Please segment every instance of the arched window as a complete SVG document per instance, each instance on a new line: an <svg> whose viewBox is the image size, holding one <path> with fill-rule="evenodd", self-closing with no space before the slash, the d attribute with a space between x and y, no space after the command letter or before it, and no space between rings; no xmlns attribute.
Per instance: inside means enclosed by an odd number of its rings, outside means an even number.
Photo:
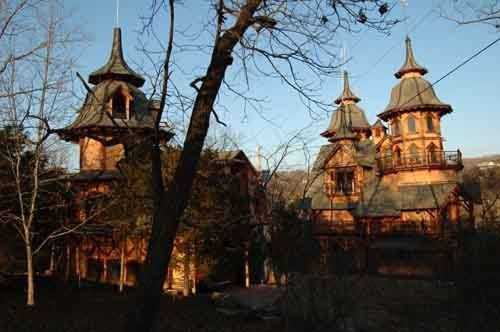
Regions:
<svg viewBox="0 0 500 332"><path fill-rule="evenodd" d="M419 149L416 144L414 144L414 143L410 145L409 150L409 157L408 155L409 163L412 164L418 164L421 162L419 153Z"/></svg>
<svg viewBox="0 0 500 332"><path fill-rule="evenodd" d="M112 114L114 118L125 119L127 118L127 99L124 94L120 91L118 91L113 95L112 100Z"/></svg>
<svg viewBox="0 0 500 332"><path fill-rule="evenodd" d="M429 144L429 145L427 149L429 163L433 164L438 163L439 163L439 158L437 146L433 143Z"/></svg>
<svg viewBox="0 0 500 332"><path fill-rule="evenodd" d="M435 131L434 125L433 118L429 113L426 117L426 120L427 132L429 132L431 133Z"/></svg>
<svg viewBox="0 0 500 332"><path fill-rule="evenodd" d="M398 119L395 119L392 124L392 134L395 136L399 136L400 134L400 123Z"/></svg>
<svg viewBox="0 0 500 332"><path fill-rule="evenodd" d="M407 123L408 131L410 134L414 134L417 133L416 122L415 116L409 115L407 119Z"/></svg>
<svg viewBox="0 0 500 332"><path fill-rule="evenodd" d="M396 147L394 151L394 160L396 165L398 166L402 164L401 153L401 151L399 147Z"/></svg>

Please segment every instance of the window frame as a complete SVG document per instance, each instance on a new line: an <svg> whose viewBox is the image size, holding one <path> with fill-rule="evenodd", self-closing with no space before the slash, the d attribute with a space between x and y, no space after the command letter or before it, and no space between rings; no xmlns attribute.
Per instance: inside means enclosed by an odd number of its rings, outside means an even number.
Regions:
<svg viewBox="0 0 500 332"><path fill-rule="evenodd" d="M355 191L356 187L355 180L355 168L341 168L335 170L335 184L334 188L336 193L340 193L344 195L352 195Z"/></svg>
<svg viewBox="0 0 500 332"><path fill-rule="evenodd" d="M426 127L426 131L429 133L434 133L436 132L436 128L434 124L434 119L432 115L429 114L425 116Z"/></svg>
<svg viewBox="0 0 500 332"><path fill-rule="evenodd" d="M413 135L418 133L417 124L417 120L415 116L411 114L409 116L408 114L406 121L408 133Z"/></svg>

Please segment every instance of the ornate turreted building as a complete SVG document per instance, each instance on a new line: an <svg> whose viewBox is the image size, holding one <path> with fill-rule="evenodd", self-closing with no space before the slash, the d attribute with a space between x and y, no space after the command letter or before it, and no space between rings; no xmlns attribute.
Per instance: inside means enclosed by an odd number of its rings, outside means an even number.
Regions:
<svg viewBox="0 0 500 332"><path fill-rule="evenodd" d="M57 245L64 248L66 276L82 280L131 286L135 284L146 255L147 243L151 227L150 194L148 190L149 159L148 154L155 133L155 123L159 113L159 102L147 98L141 88L145 82L144 78L129 67L123 55L120 27L113 30L113 42L110 56L105 65L90 74L88 81L93 87L88 87L88 92L75 120L68 126L58 131L59 136L65 140L79 145L79 172L69 177L69 186L74 194L72 205L72 215L68 217L68 225L76 230ZM247 202L251 222L262 223L262 218L266 215L264 194L260 187L259 174L242 150L219 152L205 170L203 178L208 178L208 174L223 178L235 188L231 193ZM176 238L171 264L168 269L164 289L189 293L196 290L196 283L203 274L201 267L197 262L194 241L182 235ZM242 255L234 269L226 268L227 280L246 285L260 280L261 266L250 262L249 255ZM164 163L174 160L181 150L166 145L174 134L167 128L161 127L159 133ZM216 206L220 210L226 207Z"/></svg>
<svg viewBox="0 0 500 332"><path fill-rule="evenodd" d="M437 97L431 84L423 77L428 71L416 62L410 39L406 38L406 57L403 65L394 75L400 80L392 90L388 106L378 116L378 120L370 127L363 110L358 105L360 99L352 92L346 72L344 75L344 88L340 97L334 101L339 107L333 112L329 128L321 134L329 140L329 144L322 146L313 167L317 178L309 191L304 207L308 210L313 224L314 233L321 243L324 264L336 249L353 252L354 269L367 269L378 273L432 275L444 272L450 267L443 263L453 256L454 236L459 229L470 229L474 227L472 205L461 183L461 171L463 167L460 151L444 151L441 118L452 111L452 107L444 103Z"/></svg>
<svg viewBox="0 0 500 332"><path fill-rule="evenodd" d="M122 184L124 178L119 166L120 161L134 149L145 144L155 133L154 126L158 111L159 101L148 99L141 88L145 82L144 78L129 67L124 58L123 53L120 27L113 30L113 42L110 56L105 65L90 74L88 82L94 86L90 88L75 120L68 126L58 131L59 136L65 140L79 145L79 172L69 177L71 190L74 194L72 215L69 221L72 226L78 225L76 231L67 240L66 274L82 279L106 282L121 282L121 284L133 284L146 251L145 237L126 230L131 218L113 220L113 211L109 211L110 193ZM174 135L163 127L160 131L160 139L164 144Z"/></svg>

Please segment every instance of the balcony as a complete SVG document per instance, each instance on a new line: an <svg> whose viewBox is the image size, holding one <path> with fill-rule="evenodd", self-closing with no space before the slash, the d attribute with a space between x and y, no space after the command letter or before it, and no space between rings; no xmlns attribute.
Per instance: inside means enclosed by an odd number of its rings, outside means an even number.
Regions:
<svg viewBox="0 0 500 332"><path fill-rule="evenodd" d="M433 169L456 169L458 170L463 168L462 155L459 149L456 151L427 151L422 153L408 154L402 154L399 156L394 155L377 158L378 173L385 174L396 172L402 170Z"/></svg>

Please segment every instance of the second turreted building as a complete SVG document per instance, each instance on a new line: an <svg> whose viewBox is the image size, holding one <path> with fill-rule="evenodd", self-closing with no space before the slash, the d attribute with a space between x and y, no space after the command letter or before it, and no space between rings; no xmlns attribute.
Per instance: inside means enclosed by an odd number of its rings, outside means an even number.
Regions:
<svg viewBox="0 0 500 332"><path fill-rule="evenodd" d="M314 226L314 232L321 244L323 256L331 255L337 250L352 250L357 253L353 258L357 269L367 268L383 273L422 274L427 275L442 272L443 266L437 258L452 255L448 241L440 241L460 229L473 227L472 208L461 183L461 171L463 167L460 150L444 151L441 118L452 111L452 107L438 99L432 85L423 77L427 73L427 69L418 64L413 53L411 41L406 38L406 57L403 65L394 75L400 80L392 89L388 106L378 115L378 119L372 126L368 123L365 113L359 106L360 98L353 93L349 84L348 76L345 72L343 93L334 101L338 106L332 115L329 127L321 134L330 142L321 148L314 165L316 178L304 206L308 211ZM413 260L408 259L409 255L417 258Z"/></svg>

